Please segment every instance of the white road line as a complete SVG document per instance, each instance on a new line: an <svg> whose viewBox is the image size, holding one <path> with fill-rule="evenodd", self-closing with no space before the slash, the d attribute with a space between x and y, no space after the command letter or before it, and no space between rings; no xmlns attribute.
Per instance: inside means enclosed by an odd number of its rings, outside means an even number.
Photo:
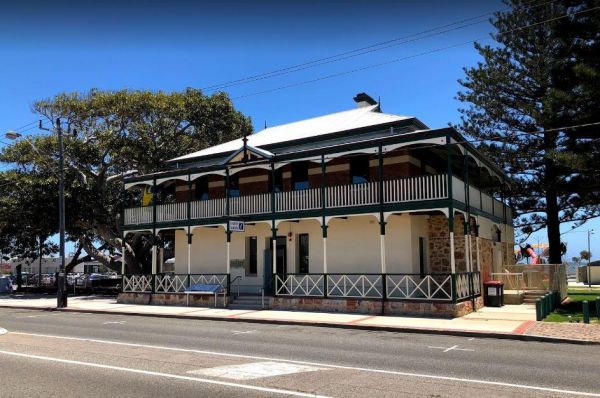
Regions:
<svg viewBox="0 0 600 398"><path fill-rule="evenodd" d="M518 384L456 377L414 373L348 366L328 364L318 362L290 360L268 357L226 353L211 351L190 349L131 343L127 343L115 341L94 339L40 334L20 332L8 332L10 334L80 341L144 348L193 353L236 358L263 360L275 361L298 364L326 367L332 368L401 376L460 382L485 385L490 385L523 389L528 390L594 397L600 397L600 393L592 393L580 391L568 390L531 385Z"/></svg>
<svg viewBox="0 0 600 398"><path fill-rule="evenodd" d="M244 334L248 334L256 332L256 330L243 331L239 331L233 330L232 333L234 335Z"/></svg>
<svg viewBox="0 0 600 398"><path fill-rule="evenodd" d="M447 347L429 346L428 347L428 348L435 349L442 349L444 353L454 350L463 351L469 351L473 352L475 351L474 349L470 349L458 348L458 345L453 345L455 346Z"/></svg>
<svg viewBox="0 0 600 398"><path fill-rule="evenodd" d="M0 350L0 354L12 356L67 364L112 370L140 374L150 376L154 376L186 381L190 381L209 384L219 385L223 386L264 392L291 396L317 398L331 398L325 396L288 390L279 389L242 384L180 375L174 374L150 371L138 369L121 367L101 364L64 359L13 352Z"/></svg>
<svg viewBox="0 0 600 398"><path fill-rule="evenodd" d="M126 321L122 320L124 321L107 321L102 323L102 325L116 324L120 324L121 325L126 323Z"/></svg>

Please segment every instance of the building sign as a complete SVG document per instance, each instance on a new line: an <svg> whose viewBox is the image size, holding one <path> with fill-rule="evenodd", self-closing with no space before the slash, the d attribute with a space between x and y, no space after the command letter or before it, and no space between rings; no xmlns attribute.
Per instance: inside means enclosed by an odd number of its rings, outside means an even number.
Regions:
<svg viewBox="0 0 600 398"><path fill-rule="evenodd" d="M234 232L244 232L245 230L245 223L242 221L234 221L230 220L229 223L229 231Z"/></svg>

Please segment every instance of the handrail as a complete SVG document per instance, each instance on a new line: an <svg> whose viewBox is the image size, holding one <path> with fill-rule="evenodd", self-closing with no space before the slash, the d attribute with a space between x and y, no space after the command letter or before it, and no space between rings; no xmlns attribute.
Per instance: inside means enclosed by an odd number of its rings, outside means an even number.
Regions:
<svg viewBox="0 0 600 398"><path fill-rule="evenodd" d="M240 275L237 275L230 283L230 291L231 291L233 286L237 281L237 294L236 298L239 298L240 294L240 282L242 278Z"/></svg>
<svg viewBox="0 0 600 398"><path fill-rule="evenodd" d="M261 294L261 309L263 309L265 308L264 301L264 287L260 287L259 290L259 291Z"/></svg>

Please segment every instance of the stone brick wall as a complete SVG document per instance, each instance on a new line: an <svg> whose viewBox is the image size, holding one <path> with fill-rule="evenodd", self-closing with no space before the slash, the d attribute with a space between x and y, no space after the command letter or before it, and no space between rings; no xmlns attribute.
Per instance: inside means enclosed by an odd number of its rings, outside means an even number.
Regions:
<svg viewBox="0 0 600 398"><path fill-rule="evenodd" d="M269 308L279 310L316 311L370 314L377 315L381 314L382 304L381 300L341 299L307 298L281 297L273 297L269 299ZM440 303L409 301L396 301L388 300L383 303L384 307L384 314L389 315L400 315L423 316L440 317L451 318L463 316L473 311L471 300L458 303ZM483 307L483 301L481 297L475 298L475 305L477 309Z"/></svg>
<svg viewBox="0 0 600 398"><path fill-rule="evenodd" d="M491 277L493 262L493 245L491 240L480 238L480 244L479 242L480 250L480 256L481 278L482 282L493 279Z"/></svg>
<svg viewBox="0 0 600 398"><path fill-rule="evenodd" d="M432 215L429 221L429 261L431 272L451 272L450 259L450 245L447 218L443 215ZM455 258L456 272L466 272L466 262L465 241L462 215L456 215L454 221L454 252Z"/></svg>
<svg viewBox="0 0 600 398"><path fill-rule="evenodd" d="M443 215L432 215L429 220L429 232L428 236L429 246L429 264L431 272L437 272L441 273L446 272L450 272L450 250L447 218Z"/></svg>
<svg viewBox="0 0 600 398"><path fill-rule="evenodd" d="M155 305L163 305L186 306L189 304L190 307L214 307L215 305L213 295L190 295L188 300L187 294L177 293L159 293L155 294L149 293L119 293L117 299L117 303L122 304ZM223 308L227 306L228 302L228 297L225 297L225 299L222 294L217 297L217 308Z"/></svg>

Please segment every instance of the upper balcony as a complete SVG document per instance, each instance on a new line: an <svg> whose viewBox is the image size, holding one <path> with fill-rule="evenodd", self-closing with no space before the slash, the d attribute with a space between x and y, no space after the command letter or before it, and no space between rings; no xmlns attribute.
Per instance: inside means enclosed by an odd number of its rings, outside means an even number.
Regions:
<svg viewBox="0 0 600 398"><path fill-rule="evenodd" d="M187 200L174 203L156 205L156 223L171 223L227 217L250 216L269 219L273 213L277 216L286 213L312 211L318 212L330 209L350 208L352 212L359 212L362 208L366 211L373 211L374 207L381 205L389 206L405 204L413 210L445 207L450 203L449 191L450 181L452 186L452 199L460 204L469 205L471 209L501 220L512 220L511 208L482 190L472 185L466 191L464 182L454 175L449 181L448 174L430 174L425 175L388 179L384 180L381 189L383 196L381 201L379 182L375 181L356 184L346 184L270 193L262 193L225 198L225 197L203 200ZM129 226L140 226L154 223L154 206L149 205L140 207L126 208L124 212L124 225Z"/></svg>

